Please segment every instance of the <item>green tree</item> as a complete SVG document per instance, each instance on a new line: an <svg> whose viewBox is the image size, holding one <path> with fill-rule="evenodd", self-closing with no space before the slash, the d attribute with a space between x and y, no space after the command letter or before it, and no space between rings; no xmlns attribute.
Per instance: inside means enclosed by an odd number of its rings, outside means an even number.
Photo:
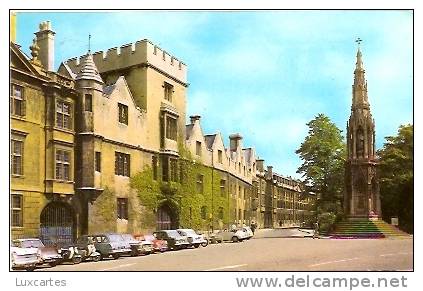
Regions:
<svg viewBox="0 0 423 291"><path fill-rule="evenodd" d="M408 232L413 232L414 220L413 206L414 202L413 165L413 125L409 124L405 125L400 125L397 136L387 136L383 148L378 151L378 155L380 159L379 171L381 199L382 212L384 219L388 221L393 216L397 216L399 219L400 228Z"/></svg>
<svg viewBox="0 0 423 291"><path fill-rule="evenodd" d="M317 205L317 213L319 217L333 217L333 221L324 222L328 229L335 221L336 215L341 215L342 211L342 197L344 182L344 166L346 151L346 147L341 134L342 131L324 114L318 114L314 119L307 123L309 129L308 134L300 147L296 152L300 157L303 162L296 172L302 174L307 190L314 192L318 195L319 199Z"/></svg>

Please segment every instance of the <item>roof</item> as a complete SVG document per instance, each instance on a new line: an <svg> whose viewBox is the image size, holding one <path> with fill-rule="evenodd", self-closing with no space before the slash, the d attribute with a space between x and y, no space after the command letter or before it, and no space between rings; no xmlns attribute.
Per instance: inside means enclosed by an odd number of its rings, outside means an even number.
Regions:
<svg viewBox="0 0 423 291"><path fill-rule="evenodd" d="M92 80L96 81L100 83L104 83L93 60L92 54L90 53L89 53L82 63L81 69L77 74L75 80Z"/></svg>
<svg viewBox="0 0 423 291"><path fill-rule="evenodd" d="M194 124L193 126L193 124L190 124L186 125L186 140L188 140L191 136Z"/></svg>
<svg viewBox="0 0 423 291"><path fill-rule="evenodd" d="M212 134L208 135L205 135L204 137L206 144L207 148L210 149L211 149L213 145L216 138L217 134Z"/></svg>

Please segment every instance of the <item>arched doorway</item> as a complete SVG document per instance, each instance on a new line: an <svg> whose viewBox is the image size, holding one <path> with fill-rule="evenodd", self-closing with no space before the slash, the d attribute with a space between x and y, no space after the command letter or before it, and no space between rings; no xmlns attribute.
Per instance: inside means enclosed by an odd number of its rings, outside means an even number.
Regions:
<svg viewBox="0 0 423 291"><path fill-rule="evenodd" d="M164 203L158 208L156 218L156 226L157 230L174 229L178 227L177 219L175 211L170 207L168 203Z"/></svg>
<svg viewBox="0 0 423 291"><path fill-rule="evenodd" d="M45 207L41 213L40 218L40 237L44 244L49 245L57 244L60 245L66 244L73 243L75 236L75 232L76 228L75 225L74 212L71 206L65 203L61 202L51 202Z"/></svg>

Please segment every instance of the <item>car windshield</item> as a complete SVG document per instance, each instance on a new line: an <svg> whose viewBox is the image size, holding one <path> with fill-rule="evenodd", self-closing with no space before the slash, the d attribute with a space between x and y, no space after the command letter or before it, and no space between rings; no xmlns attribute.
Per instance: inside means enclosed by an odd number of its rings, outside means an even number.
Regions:
<svg viewBox="0 0 423 291"><path fill-rule="evenodd" d="M165 232L169 235L168 236L176 238L180 237L180 234L175 230L169 230Z"/></svg>
<svg viewBox="0 0 423 291"><path fill-rule="evenodd" d="M36 239L34 240L28 240L20 241L19 245L18 246L20 245L20 247L25 248L35 248L44 247L43 243L40 240Z"/></svg>

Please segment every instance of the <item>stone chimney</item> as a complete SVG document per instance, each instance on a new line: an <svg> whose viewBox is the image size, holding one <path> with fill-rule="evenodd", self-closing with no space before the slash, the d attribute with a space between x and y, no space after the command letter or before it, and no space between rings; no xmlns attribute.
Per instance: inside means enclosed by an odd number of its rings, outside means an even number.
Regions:
<svg viewBox="0 0 423 291"><path fill-rule="evenodd" d="M239 148L237 147L241 147L240 142L242 140L242 136L238 133L236 133L229 136L230 142L230 149L231 151L235 151Z"/></svg>
<svg viewBox="0 0 423 291"><path fill-rule="evenodd" d="M44 68L48 71L54 71L54 40L55 32L51 30L51 25L50 21L45 21L40 23L39 27L39 31L35 33L36 37L36 41L40 49L39 54L39 59Z"/></svg>
<svg viewBox="0 0 423 291"><path fill-rule="evenodd" d="M191 124L193 124L197 121L200 121L201 117L200 115L192 115L191 117L190 115L190 120Z"/></svg>
<svg viewBox="0 0 423 291"><path fill-rule="evenodd" d="M262 159L257 159L256 161L256 165L257 171L262 172L264 171L264 160Z"/></svg>
<svg viewBox="0 0 423 291"><path fill-rule="evenodd" d="M273 170L272 172L273 167L271 166L267 166L266 178L268 179L272 179L273 177Z"/></svg>

